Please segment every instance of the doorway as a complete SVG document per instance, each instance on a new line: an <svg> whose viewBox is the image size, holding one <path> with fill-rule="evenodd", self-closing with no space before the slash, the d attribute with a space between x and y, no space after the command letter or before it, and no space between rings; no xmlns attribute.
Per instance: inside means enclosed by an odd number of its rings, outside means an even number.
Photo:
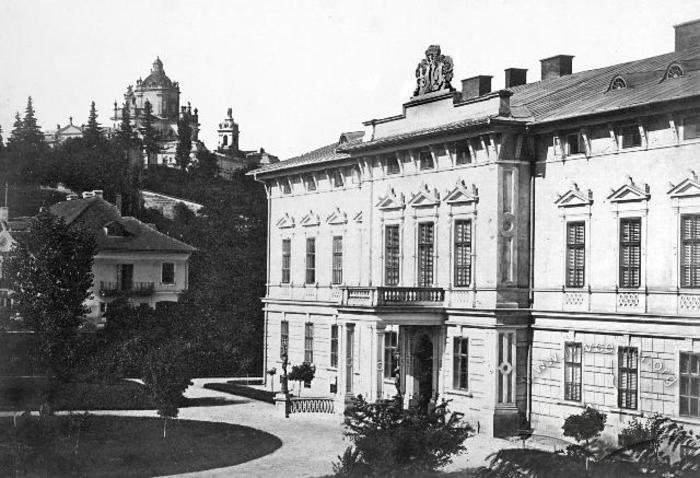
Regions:
<svg viewBox="0 0 700 478"><path fill-rule="evenodd" d="M420 339L416 347L415 358L416 377L418 385L418 405L422 410L427 411L433 395L433 347L431 339L427 334L423 334Z"/></svg>

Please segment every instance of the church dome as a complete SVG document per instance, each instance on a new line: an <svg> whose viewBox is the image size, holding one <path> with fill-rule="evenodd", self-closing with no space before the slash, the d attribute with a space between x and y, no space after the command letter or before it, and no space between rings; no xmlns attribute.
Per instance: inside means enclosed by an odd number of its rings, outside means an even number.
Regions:
<svg viewBox="0 0 700 478"><path fill-rule="evenodd" d="M153 64L150 74L143 80L140 80L137 85L145 88L166 87L170 88L175 87L173 83L164 72L163 64L159 57L157 57Z"/></svg>

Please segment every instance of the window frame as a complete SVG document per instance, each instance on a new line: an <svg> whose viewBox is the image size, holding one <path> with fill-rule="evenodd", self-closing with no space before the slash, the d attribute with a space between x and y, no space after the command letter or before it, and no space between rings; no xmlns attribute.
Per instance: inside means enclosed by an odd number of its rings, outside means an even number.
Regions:
<svg viewBox="0 0 700 478"><path fill-rule="evenodd" d="M469 140L455 142L455 164L458 165L471 164L473 161L470 149ZM459 154L463 152L465 154Z"/></svg>
<svg viewBox="0 0 700 478"><path fill-rule="evenodd" d="M642 243L643 225L641 216L631 216L619 218L618 249L618 283L620 288L631 289L637 289L641 287L642 265ZM625 239L625 227L634 224L638 224L638 240ZM627 253L628 260L625 265L625 251L629 251ZM630 232L627 236L632 236L634 232ZM634 265L635 258L637 265ZM631 254L635 254L634 259Z"/></svg>
<svg viewBox="0 0 700 478"><path fill-rule="evenodd" d="M162 262L161 265L161 283L165 285L174 285L176 282L176 268L174 262ZM166 266L171 266L171 272L170 272L172 279L171 281L166 281L165 278Z"/></svg>
<svg viewBox="0 0 700 478"><path fill-rule="evenodd" d="M693 385L700 381L700 353L687 351L680 351L679 356L679 362L678 369L679 373L678 402L678 412L680 417L696 418L700 418L700 395L696 395L692 393L693 389ZM684 356L687 356L687 371L683 370L684 360ZM687 400L686 413L683 413L683 406L684 400ZM692 413L692 403L695 402L695 414ZM693 369L693 363L697 363L694 371ZM700 388L700 385L696 385L696 388ZM688 384L684 388L684 383Z"/></svg>
<svg viewBox="0 0 700 478"><path fill-rule="evenodd" d="M573 156L582 155L586 154L586 150L585 145L581 132L570 132L565 134L566 148L566 156ZM576 147L576 151L572 151L571 147L572 143L571 138L575 137Z"/></svg>
<svg viewBox="0 0 700 478"><path fill-rule="evenodd" d="M419 171L423 171L434 170L436 169L436 162L431 151L420 151L418 161Z"/></svg>
<svg viewBox="0 0 700 478"><path fill-rule="evenodd" d="M585 287L586 281L586 221L582 220L574 220L565 222L565 239L566 243L565 254L565 284L567 288L575 288L579 289ZM581 227L582 233L582 241L578 242L576 236L574 236L574 241L571 240L571 227ZM582 256L580 266L577 265L578 261L576 251L579 251ZM573 256L574 261L573 270L571 259ZM580 272L580 283L578 279ZM572 270L575 275L572 277Z"/></svg>
<svg viewBox="0 0 700 478"><path fill-rule="evenodd" d="M281 273L281 284L291 284L291 238L282 238L282 250Z"/></svg>
<svg viewBox="0 0 700 478"><path fill-rule="evenodd" d="M680 220L679 241L680 245L679 264L679 283L681 289L700 289L700 213L685 213L680 215ZM691 229L690 235L694 236L693 229L697 229L697 236L686 239L685 234L686 220L697 221L697 226L690 225ZM687 257L687 245L692 249L690 257ZM698 258L697 262L693 260L693 257Z"/></svg>
<svg viewBox="0 0 700 478"><path fill-rule="evenodd" d="M638 347L626 346L628 347L618 347L618 373L617 378L618 404L618 408L622 409L637 410L638 406L639 378L639 352ZM629 377L634 377L634 382L631 386Z"/></svg>
<svg viewBox="0 0 700 478"><path fill-rule="evenodd" d="M396 286L400 284L401 280L401 232L399 224L386 224L384 228L384 285L391 286ZM395 235L393 231L390 237L389 230L395 231Z"/></svg>
<svg viewBox="0 0 700 478"><path fill-rule="evenodd" d="M339 328L337 324L331 324L330 329L330 368L336 369L338 368L339 336Z"/></svg>
<svg viewBox="0 0 700 478"><path fill-rule="evenodd" d="M331 176L331 180L333 189L340 189L345 187L345 181L343 171L340 167L336 169L332 170Z"/></svg>
<svg viewBox="0 0 700 478"><path fill-rule="evenodd" d="M287 179L286 177L280 180L280 187L282 195L291 195L292 193L292 187L291 182L288 177Z"/></svg>
<svg viewBox="0 0 700 478"><path fill-rule="evenodd" d="M399 159L396 155L386 154L388 155L384 155L385 173L388 176L399 175L401 172L401 167Z"/></svg>
<svg viewBox="0 0 700 478"><path fill-rule="evenodd" d="M623 150L639 148L643 146L643 138L641 133L639 129L639 125L635 124L624 124L619 127L617 132L619 148ZM628 139L630 134L635 140L633 144L626 144L626 139ZM637 138L639 143L640 144L636 144Z"/></svg>
<svg viewBox="0 0 700 478"><path fill-rule="evenodd" d="M282 360L286 352L288 357L289 351L289 320L283 319L280 323L280 360Z"/></svg>
<svg viewBox="0 0 700 478"><path fill-rule="evenodd" d="M472 219L455 219L453 223L453 285L456 287L469 287L472 283L472 265L473 243L473 228ZM463 236L468 236L466 240L458 236L461 224L467 232ZM463 264L458 261L458 255L464 248L466 251L462 252L465 263Z"/></svg>
<svg viewBox="0 0 700 478"><path fill-rule="evenodd" d="M683 117L682 126L683 124L683 130L682 141L690 141L700 139L700 114L696 114L694 115L690 115ZM687 125L694 119L694 136L688 138L687 131Z"/></svg>
<svg viewBox="0 0 700 478"><path fill-rule="evenodd" d="M303 175L303 182L306 192L316 192L318 189L315 176L310 173L308 173Z"/></svg>
<svg viewBox="0 0 700 478"><path fill-rule="evenodd" d="M304 363L314 364L314 326L313 322L306 322L304 325Z"/></svg>
<svg viewBox="0 0 700 478"><path fill-rule="evenodd" d="M332 237L332 264L331 285L339 285L343 284L343 244L343 235L336 235Z"/></svg>
<svg viewBox="0 0 700 478"><path fill-rule="evenodd" d="M583 348L581 342L566 341L564 345L564 400L570 401L581 402L583 397L582 391L583 363ZM569 374L571 370L571 380L568 380ZM576 381L576 375L579 377ZM576 361L577 355L579 360ZM576 374L576 370L578 370L578 374ZM568 353L571 349L571 354Z"/></svg>
<svg viewBox="0 0 700 478"><path fill-rule="evenodd" d="M396 372L398 361L397 355L399 351L398 331L394 330L386 330L384 333L384 356L383 371L384 369L383 377L388 380L395 379L397 374Z"/></svg>
<svg viewBox="0 0 700 478"><path fill-rule="evenodd" d="M418 287L433 287L435 278L435 224L431 221L418 222L417 232L416 251L417 254L416 259L417 273L416 275Z"/></svg>
<svg viewBox="0 0 700 478"><path fill-rule="evenodd" d="M316 284L316 237L307 237L306 240L305 269L305 285L312 285Z"/></svg>
<svg viewBox="0 0 700 478"><path fill-rule="evenodd" d="M453 366L452 389L462 391L469 391L469 341L468 337L456 336L453 339L453 347L452 351L453 355L452 366ZM466 346L466 351L462 350Z"/></svg>

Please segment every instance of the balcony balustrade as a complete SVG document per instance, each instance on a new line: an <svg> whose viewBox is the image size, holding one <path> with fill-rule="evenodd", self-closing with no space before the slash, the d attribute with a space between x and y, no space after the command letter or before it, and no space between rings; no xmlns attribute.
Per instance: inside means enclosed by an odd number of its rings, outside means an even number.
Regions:
<svg viewBox="0 0 700 478"><path fill-rule="evenodd" d="M132 296L151 296L154 292L154 282L135 282L128 284L123 284L119 282L100 282L100 295L104 297L111 297L123 295Z"/></svg>
<svg viewBox="0 0 700 478"><path fill-rule="evenodd" d="M365 306L369 307L406 305L413 306L442 306L445 298L445 292L443 288L423 287L409 287L387 286L382 286L378 287L347 287L343 288L342 305L351 306Z"/></svg>

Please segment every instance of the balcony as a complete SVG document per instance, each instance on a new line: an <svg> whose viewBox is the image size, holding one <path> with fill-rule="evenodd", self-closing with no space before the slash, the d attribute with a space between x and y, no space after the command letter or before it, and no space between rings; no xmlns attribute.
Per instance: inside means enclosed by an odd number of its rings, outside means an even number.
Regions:
<svg viewBox="0 0 700 478"><path fill-rule="evenodd" d="M438 307L443 306L445 297L445 292L443 288L423 287L413 287L382 286L378 287L347 287L343 288L341 304L345 306L358 306L369 307L392 306L417 306Z"/></svg>
<svg viewBox="0 0 700 478"><path fill-rule="evenodd" d="M119 282L101 282L99 292L100 296L105 297L128 296L151 296L154 292L154 282L135 282L128 284L123 284Z"/></svg>

